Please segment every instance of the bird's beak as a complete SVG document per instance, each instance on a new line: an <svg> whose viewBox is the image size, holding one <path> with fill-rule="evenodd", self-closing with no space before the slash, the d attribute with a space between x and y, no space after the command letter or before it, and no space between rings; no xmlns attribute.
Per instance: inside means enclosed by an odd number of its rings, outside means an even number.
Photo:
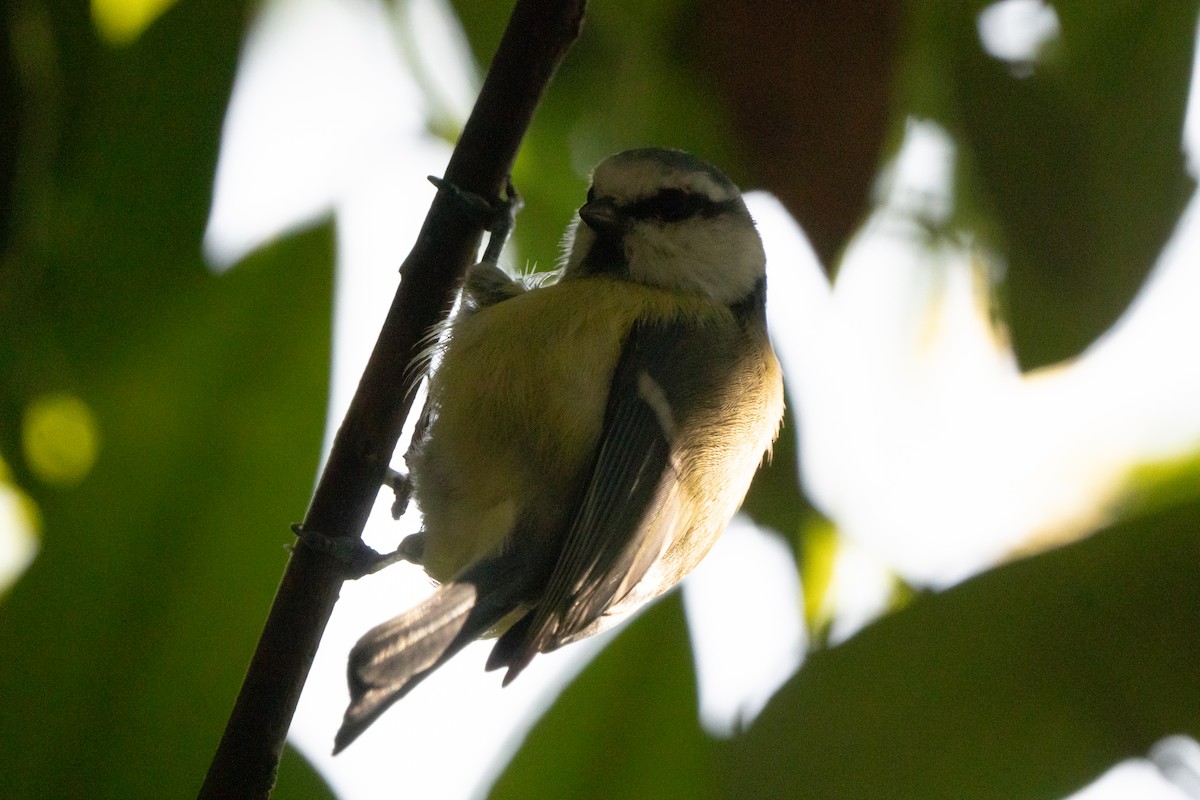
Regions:
<svg viewBox="0 0 1200 800"><path fill-rule="evenodd" d="M611 198L599 198L588 202L579 209L579 216L585 224L598 234L613 233L620 233L625 228L625 218L618 210Z"/></svg>

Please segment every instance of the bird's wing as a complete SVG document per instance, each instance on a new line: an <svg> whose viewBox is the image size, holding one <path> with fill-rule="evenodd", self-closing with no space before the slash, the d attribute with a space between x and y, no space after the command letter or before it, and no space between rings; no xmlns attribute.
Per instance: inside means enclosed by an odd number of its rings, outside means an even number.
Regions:
<svg viewBox="0 0 1200 800"><path fill-rule="evenodd" d="M707 332L701 322L639 322L626 340L613 377L594 468L543 595L531 611L499 639L488 664L489 669L507 666L506 684L523 669L537 652L549 650L579 634L632 589L673 540L689 525L681 484L671 399L677 398L680 375L688 369L688 352L704 345ZM690 389L703 391L704 375L689 375Z"/></svg>

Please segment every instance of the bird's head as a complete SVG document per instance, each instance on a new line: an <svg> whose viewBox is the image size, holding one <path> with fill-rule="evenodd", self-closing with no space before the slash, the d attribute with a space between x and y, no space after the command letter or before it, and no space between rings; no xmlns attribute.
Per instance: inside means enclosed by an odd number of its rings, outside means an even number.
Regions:
<svg viewBox="0 0 1200 800"><path fill-rule="evenodd" d="M723 173L700 159L681 151L659 148L623 151L602 161L594 171L586 202L579 210L579 218L568 233L564 280L602 274L670 290L700 294L719 302L733 303L748 296L766 273L763 246L739 190Z"/></svg>

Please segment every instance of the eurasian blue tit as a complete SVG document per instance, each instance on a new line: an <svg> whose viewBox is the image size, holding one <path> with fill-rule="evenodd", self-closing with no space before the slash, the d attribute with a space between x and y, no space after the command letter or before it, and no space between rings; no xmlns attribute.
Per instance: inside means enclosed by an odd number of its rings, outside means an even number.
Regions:
<svg viewBox="0 0 1200 800"><path fill-rule="evenodd" d="M334 751L342 750L392 704L472 640L498 635L486 668L504 668L506 685L536 656L609 627L678 583L707 553L739 507L779 428L783 412L782 376L765 327L765 254L755 226L737 187L712 165L681 151L651 148L620 152L597 165L586 201L565 237L566 258L557 282L530 288L485 261L467 272L459 311L451 321L428 387L428 424L407 455L413 494L424 524L410 555L441 585L426 602L365 634L351 652L348 667L351 700Z"/></svg>

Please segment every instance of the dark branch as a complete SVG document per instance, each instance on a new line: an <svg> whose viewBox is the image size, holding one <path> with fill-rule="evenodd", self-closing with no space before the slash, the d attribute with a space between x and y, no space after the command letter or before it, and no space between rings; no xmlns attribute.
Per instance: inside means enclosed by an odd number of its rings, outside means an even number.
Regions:
<svg viewBox="0 0 1200 800"><path fill-rule="evenodd" d="M412 403L408 366L425 331L448 312L458 280L474 258L484 231L442 191L438 193L414 246L401 268L402 280L369 361L338 434L302 525L330 536L360 537ZM204 800L219 798L264 798L269 796L290 722L314 655L339 592L343 574L334 561L308 548L294 549L232 713L199 796ZM520 143L549 80L581 27L585 0L518 0L478 99L447 167L445 179L462 189L488 198L501 196Z"/></svg>

